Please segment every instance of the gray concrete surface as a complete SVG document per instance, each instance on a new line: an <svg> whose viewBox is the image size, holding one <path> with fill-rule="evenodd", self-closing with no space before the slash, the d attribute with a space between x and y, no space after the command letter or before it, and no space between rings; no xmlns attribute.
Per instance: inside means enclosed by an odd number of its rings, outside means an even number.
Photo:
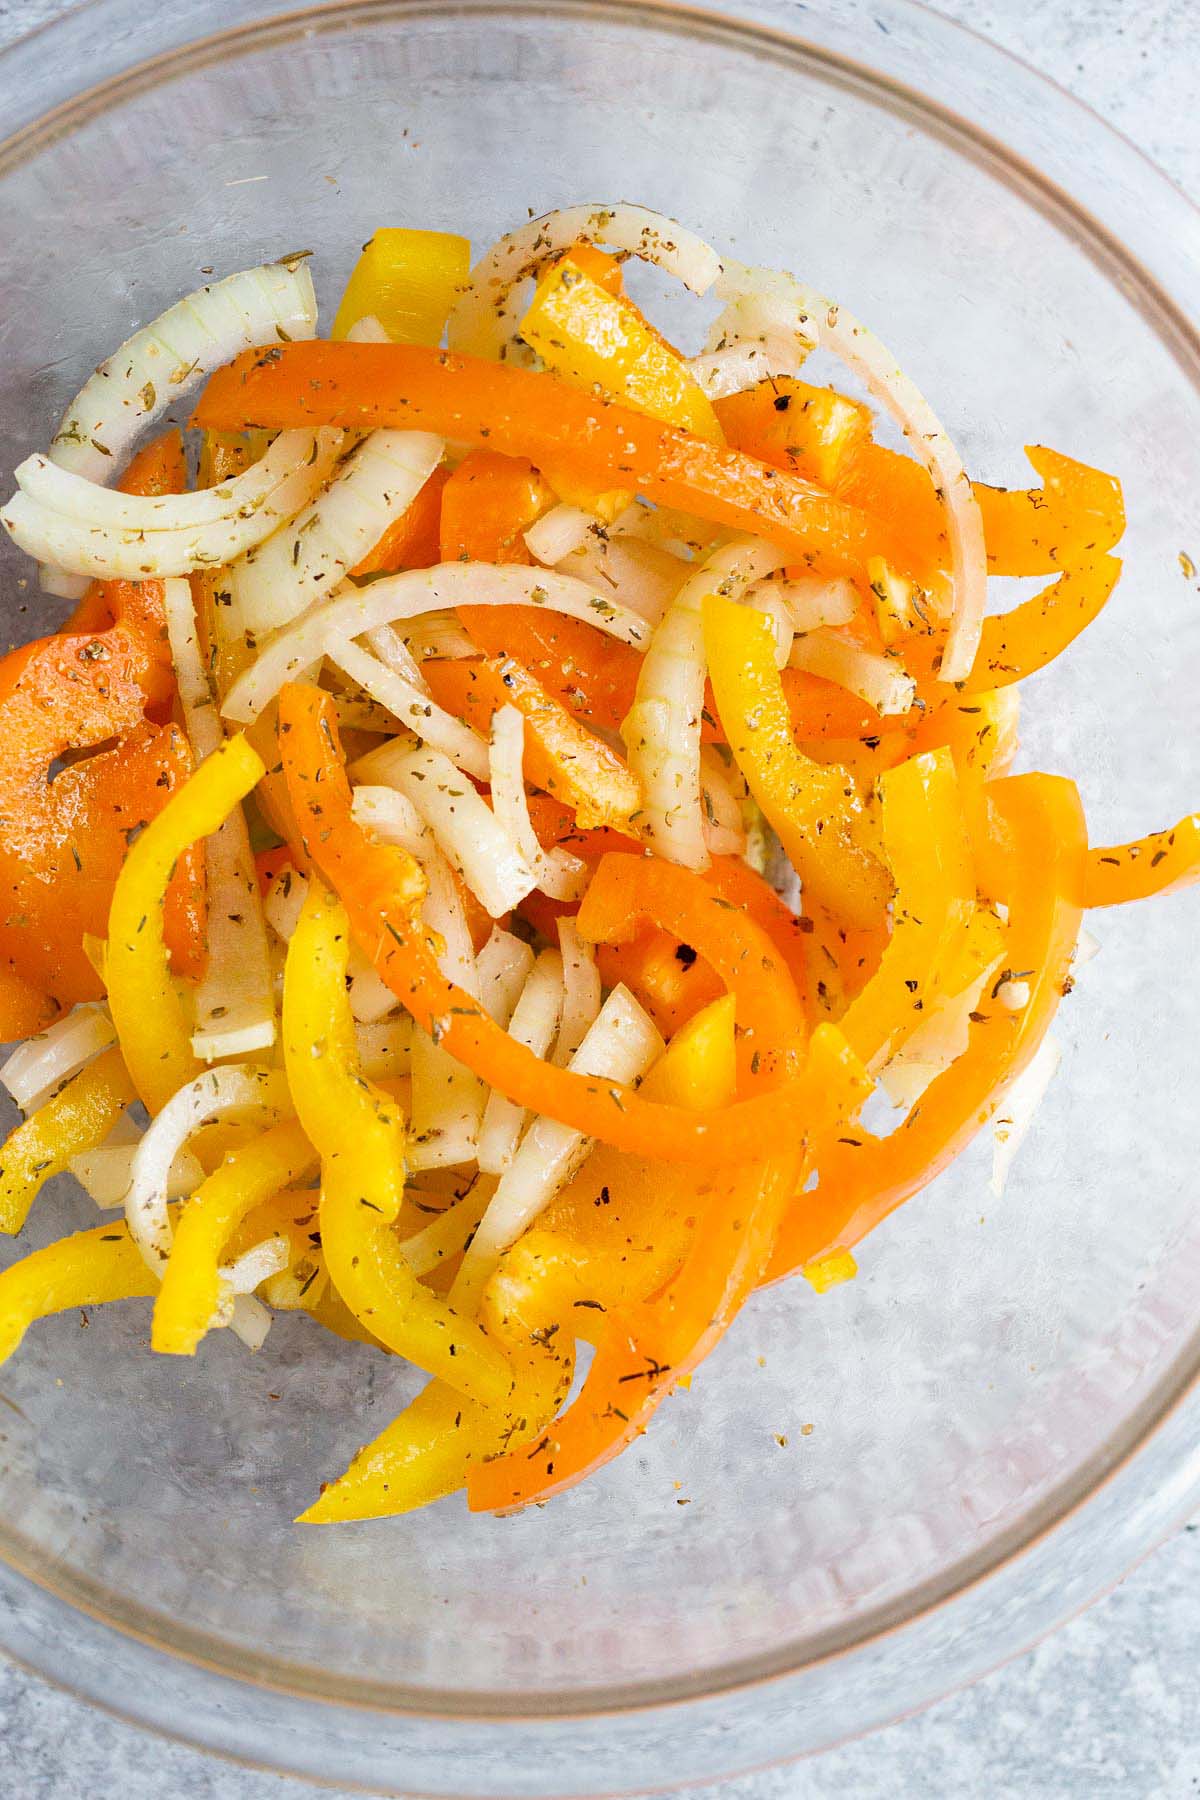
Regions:
<svg viewBox="0 0 1200 1800"><path fill-rule="evenodd" d="M1192 1526L1146 1560L1114 1593L1038 1648L987 1680L912 1719L809 1763L675 1796L675 1800L1075 1800L1179 1800L1200 1794L1200 1688L1195 1671L1200 1639L1200 1527ZM1186 191L1200 198L1200 122L1190 84L1200 73L1197 0L942 0L941 9L1027 59L1098 110L1157 161ZM165 1744L80 1704L12 1666L0 1662L0 1797L10 1800L328 1800L329 1790L275 1776L243 1771L179 1746ZM0 0L0 45L65 10L54 0Z"/></svg>

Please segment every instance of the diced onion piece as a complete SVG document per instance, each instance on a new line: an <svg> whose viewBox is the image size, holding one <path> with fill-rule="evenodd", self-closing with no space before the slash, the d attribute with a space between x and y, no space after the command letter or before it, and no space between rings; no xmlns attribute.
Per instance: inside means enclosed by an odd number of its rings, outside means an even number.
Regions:
<svg viewBox="0 0 1200 1800"><path fill-rule="evenodd" d="M493 1195L496 1183L486 1177L477 1177L462 1198L454 1202L422 1229L401 1242L400 1248L416 1275L425 1276L432 1273L442 1263L465 1250Z"/></svg>
<svg viewBox="0 0 1200 1800"><path fill-rule="evenodd" d="M982 516L960 457L925 397L880 340L848 311L783 273L751 268L726 259L717 290L729 303L713 328L714 339L755 337L773 352L786 344L789 331L795 348L818 347L840 357L895 420L905 438L929 472L946 511L953 585L953 609L939 677L948 683L966 678L977 653L987 598L987 569Z"/></svg>
<svg viewBox="0 0 1200 1800"><path fill-rule="evenodd" d="M1061 1049L1052 1037L1047 1036L1027 1066L1009 1086L993 1123L993 1168L990 1183L991 1192L998 1198L1002 1195L1016 1154L1027 1135L1036 1113L1061 1062Z"/></svg>
<svg viewBox="0 0 1200 1800"><path fill-rule="evenodd" d="M372 1081L406 1075L410 1066L414 1027L410 1016L402 1012L371 1023L358 1024L356 1028L357 1053L362 1074Z"/></svg>
<svg viewBox="0 0 1200 1800"><path fill-rule="evenodd" d="M903 715L910 710L916 698L916 683L896 659L870 650L833 630L822 629L796 638L788 660L792 666L834 683L857 696L883 716Z"/></svg>
<svg viewBox="0 0 1200 1800"><path fill-rule="evenodd" d="M845 578L798 577L764 581L751 587L746 596L747 604L764 607L767 600L778 601L786 613L794 633L806 633L820 628L849 624L859 609L859 595L852 582Z"/></svg>
<svg viewBox="0 0 1200 1800"><path fill-rule="evenodd" d="M537 958L514 1009L508 1028L511 1037L545 1059L558 1031L564 999L563 963L558 951L543 950ZM487 1100L479 1137L478 1161L481 1171L501 1175L513 1158L526 1115L525 1110L495 1090Z"/></svg>
<svg viewBox="0 0 1200 1800"><path fill-rule="evenodd" d="M69 1170L101 1211L122 1208L132 1180L133 1163L140 1138L132 1143L121 1144L107 1143L80 1153L70 1160ZM166 1198L169 1202L190 1195L204 1178L204 1169L190 1150L183 1148L176 1154L167 1176Z"/></svg>
<svg viewBox="0 0 1200 1800"><path fill-rule="evenodd" d="M536 562L552 567L585 544L593 529L605 523L599 516L580 507L564 502L554 506L540 517L524 534L525 546Z"/></svg>
<svg viewBox="0 0 1200 1800"><path fill-rule="evenodd" d="M346 333L346 341L364 343L388 343L392 341L386 329L374 314L366 314L356 321Z"/></svg>
<svg viewBox="0 0 1200 1800"><path fill-rule="evenodd" d="M428 694L422 681L415 684L356 643L330 638L326 645L327 658L434 750L442 754L458 767L483 780L487 773L487 751L482 739L471 728L439 706Z"/></svg>
<svg viewBox="0 0 1200 1800"><path fill-rule="evenodd" d="M400 634L418 664L431 659L460 660L478 656L479 649L453 612L443 611L432 613L407 623Z"/></svg>
<svg viewBox="0 0 1200 1800"><path fill-rule="evenodd" d="M85 1003L15 1048L0 1069L0 1080L18 1106L27 1113L34 1112L46 1097L81 1070L91 1059L116 1041L116 1033L106 1009L99 1003Z"/></svg>
<svg viewBox="0 0 1200 1800"><path fill-rule="evenodd" d="M20 491L0 510L0 521L20 548L69 572L106 579L177 576L231 562L262 541L310 500L329 475L345 434L323 427L282 432L275 438L260 463L219 487L177 496L150 497L121 495L33 458L23 469L40 462L43 486L48 476L63 497L55 508ZM104 510L118 511L123 522L114 524L85 516ZM222 512L190 523L192 513L208 513L219 500Z"/></svg>
<svg viewBox="0 0 1200 1800"><path fill-rule="evenodd" d="M289 942L298 924L308 891L308 879L293 868L284 868L272 879L264 899L264 914L269 925L284 944Z"/></svg>
<svg viewBox="0 0 1200 1800"><path fill-rule="evenodd" d="M784 562L780 551L762 540L741 536L712 554L683 584L655 632L639 673L635 700L621 728L630 767L642 787L643 809L638 821L653 848L667 859L698 871L708 867L710 859L704 840L700 774L700 743L706 669L702 620L703 600L713 593L739 599L750 585L773 573Z"/></svg>
<svg viewBox="0 0 1200 1800"><path fill-rule="evenodd" d="M1072 960L1073 968L1081 968L1089 962L1099 953L1101 946L1099 940L1085 927L1080 930Z"/></svg>
<svg viewBox="0 0 1200 1800"><path fill-rule="evenodd" d="M647 641L649 634L644 620L573 579L521 566L455 562L383 578L362 589L343 589L330 601L276 636L232 687L223 708L227 717L245 723L254 720L288 680L331 650L383 625L466 604L534 604L583 620L636 647Z"/></svg>
<svg viewBox="0 0 1200 1800"><path fill-rule="evenodd" d="M602 988L594 947L580 936L572 919L560 918L557 923L564 987L560 1024L553 1059L561 1067L573 1066L573 1060L600 1013Z"/></svg>
<svg viewBox="0 0 1200 1800"><path fill-rule="evenodd" d="M774 656L777 669L781 669L787 665L792 646L794 630L789 613L770 582L756 583L751 595L747 595L746 603L764 614L771 624L774 640Z"/></svg>
<svg viewBox="0 0 1200 1800"><path fill-rule="evenodd" d="M795 376L807 357L798 344L790 343L783 349L769 340L760 343L736 340L720 348L686 360L687 372L711 401L722 399L782 376Z"/></svg>
<svg viewBox="0 0 1200 1800"><path fill-rule="evenodd" d="M497 925L493 927L488 939L477 954L476 963L480 999L491 1017L500 1025L507 1028L518 1000L525 986L534 962L534 952L524 941Z"/></svg>
<svg viewBox="0 0 1200 1800"><path fill-rule="evenodd" d="M442 459L444 442L430 433L384 429L372 432L353 452L326 489L301 512L244 557L230 570L230 583L243 626L264 634L288 623L336 590L345 575L382 539L389 527L408 510Z"/></svg>
<svg viewBox="0 0 1200 1800"><path fill-rule="evenodd" d="M286 1103L286 1085L282 1073L250 1065L230 1065L203 1072L177 1091L152 1121L136 1149L125 1207L127 1225L148 1266L160 1278L172 1245L173 1232L166 1204L171 1167L180 1151L198 1127L221 1116L271 1114L278 1116Z"/></svg>
<svg viewBox="0 0 1200 1800"><path fill-rule="evenodd" d="M254 1295L240 1294L234 1298L228 1321L229 1328L250 1352L254 1353L261 1349L270 1330L271 1317L266 1307Z"/></svg>
<svg viewBox="0 0 1200 1800"><path fill-rule="evenodd" d="M667 549L639 537L615 532L590 534L583 544L560 562L559 572L579 579L604 592L621 605L640 616L651 628L657 624L689 574L689 564Z"/></svg>
<svg viewBox="0 0 1200 1800"><path fill-rule="evenodd" d="M530 817L523 773L525 720L517 708L506 704L493 714L489 750L489 776L493 814L533 875L536 887L553 898L564 901L581 899L590 878L584 862L558 847L548 852L541 847Z"/></svg>
<svg viewBox="0 0 1200 1800"><path fill-rule="evenodd" d="M476 1298L502 1252L522 1234L581 1165L593 1141L560 1122L541 1116L536 1117L505 1173L467 1251L451 1292L452 1300L466 1305ZM625 1084L638 1081L665 1048L656 1027L623 984L612 992L568 1065L573 1072Z"/></svg>
<svg viewBox="0 0 1200 1800"><path fill-rule="evenodd" d="M358 945L354 944L350 949L346 979L347 994L352 1014L358 1024L373 1024L383 1019L396 1010L399 1003L396 996L382 979Z"/></svg>
<svg viewBox="0 0 1200 1800"><path fill-rule="evenodd" d="M493 919L503 916L537 885L535 873L503 824L469 781L441 753L423 745L412 749L389 745L371 753L359 767L369 765L374 781L382 780L406 795L433 833L439 847Z"/></svg>
<svg viewBox="0 0 1200 1800"><path fill-rule="evenodd" d="M238 804L205 843L207 907L207 963L195 995L195 1029L191 1037L193 1052L204 1061L215 1061L268 1048L275 1042L276 1022L273 975L259 885L243 809ZM197 635L193 598L189 582L170 579L164 583L164 603L168 634L182 710L197 763L217 750L223 735Z"/></svg>
<svg viewBox="0 0 1200 1800"><path fill-rule="evenodd" d="M657 265L699 296L708 291L721 271L721 260L707 243L668 217L640 206L618 203L611 205L579 205L543 214L500 239L472 268L469 285L452 310L448 324L449 347L485 357L502 358L511 351L522 313L522 286L579 241L603 244Z"/></svg>
<svg viewBox="0 0 1200 1800"><path fill-rule="evenodd" d="M557 574L524 566L453 562L384 577L363 588L344 587L335 597L277 635L232 686L223 708L225 716L240 723L252 722L295 674L331 652L330 646L341 646L384 625L464 605L513 604L534 605L575 617L637 647L648 641L650 631L639 616L579 582Z"/></svg>
<svg viewBox="0 0 1200 1800"><path fill-rule="evenodd" d="M1002 936L994 950L981 952L986 958L968 985L956 994L935 993L926 1018L889 1060L880 1073L880 1083L893 1105L911 1110L932 1080L943 1073L969 1048L971 1015L977 1008L983 991L1003 961L1004 945ZM983 941L987 926L986 915L981 907L968 926L968 933Z"/></svg>

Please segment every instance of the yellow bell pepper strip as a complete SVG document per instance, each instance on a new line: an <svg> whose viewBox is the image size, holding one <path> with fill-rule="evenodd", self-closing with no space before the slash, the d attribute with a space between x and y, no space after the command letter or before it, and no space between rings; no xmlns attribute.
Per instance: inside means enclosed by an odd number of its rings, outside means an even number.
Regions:
<svg viewBox="0 0 1200 1800"><path fill-rule="evenodd" d="M154 1309L151 1343L155 1352L190 1356L216 1318L221 1297L219 1267L225 1244L247 1213L316 1167L317 1157L299 1123L288 1118L234 1151L201 1183L182 1210Z"/></svg>
<svg viewBox="0 0 1200 1800"><path fill-rule="evenodd" d="M1185 816L1173 827L1121 845L1089 848L1084 898L1087 908L1115 905L1177 891L1200 881L1200 812Z"/></svg>
<svg viewBox="0 0 1200 1800"><path fill-rule="evenodd" d="M440 534L440 560L530 564L533 560L524 543L524 533L554 502L554 494L527 458L504 455L494 450L473 450L448 479L442 492Z"/></svg>
<svg viewBox="0 0 1200 1800"><path fill-rule="evenodd" d="M800 1139L719 1182L717 1194L706 1204L690 1250L677 1275L659 1296L616 1313L601 1341L579 1397L530 1449L527 1440L503 1456L473 1465L468 1474L468 1500L471 1511L502 1511L545 1500L572 1486L616 1456L641 1433L662 1399L695 1369L722 1336L759 1279L768 1260L781 1216L806 1169L808 1144L821 1141L865 1102L872 1085L834 1026L821 1025L811 1041L806 1075L810 1097L806 1131Z"/></svg>
<svg viewBox="0 0 1200 1800"><path fill-rule="evenodd" d="M640 787L623 759L609 745L579 724L565 707L514 657L431 661L422 668L431 693L438 704L460 716L486 736L493 713L505 704L516 706L526 721L524 765L527 780L562 800L574 810L581 829L607 826L626 832L641 803Z"/></svg>
<svg viewBox="0 0 1200 1800"><path fill-rule="evenodd" d="M628 298L610 294L568 255L551 268L538 285L520 326L520 336L541 358L546 367L576 388L603 393L649 416L688 430L712 443L722 443L723 433L712 405L679 356L669 348Z"/></svg>
<svg viewBox="0 0 1200 1800"><path fill-rule="evenodd" d="M703 607L705 642L715 701L730 749L753 795L798 872L806 889L840 919L857 926L870 925L886 908L891 888L880 862L857 844L854 831L864 809L849 777L835 766L818 764L802 754L793 741L786 702L774 656L774 636L770 619L756 610L711 595Z"/></svg>
<svg viewBox="0 0 1200 1800"><path fill-rule="evenodd" d="M1092 562L1119 542L1126 526L1121 483L1115 478L1043 446L1028 446L1025 454L1044 484L1039 488L1012 491L974 483L974 492L983 516L989 571L996 575L1025 576L1058 572L1079 562Z"/></svg>
<svg viewBox="0 0 1200 1800"><path fill-rule="evenodd" d="M1010 1082L1026 1067L1042 1041L1066 988L1081 921L1087 853L1085 821L1075 785L1064 778L1034 774L989 783L993 803L1006 834L1004 890L996 896L1008 906L1007 951L1009 966L981 996L966 1052L932 1082L895 1132L881 1139L859 1127L843 1136L818 1160L820 1183L815 1192L798 1195L784 1223L766 1278L773 1281L837 1249L851 1249L884 1217L938 1175L995 1113ZM1031 990L1026 1006L1016 1012L1003 1005L1003 985L1018 974Z"/></svg>
<svg viewBox="0 0 1200 1800"><path fill-rule="evenodd" d="M948 749L917 755L882 775L879 786L882 801L884 841L895 886L892 933L876 972L844 1014L840 1029L865 1066L876 1070L920 1025L975 907L976 888L953 760Z"/></svg>
<svg viewBox="0 0 1200 1800"><path fill-rule="evenodd" d="M127 1107L138 1098L119 1051L112 1048L95 1059L9 1135L0 1150L0 1230L13 1235L22 1228L33 1202L44 1183L67 1168L73 1157L102 1143Z"/></svg>
<svg viewBox="0 0 1200 1800"><path fill-rule="evenodd" d="M714 411L730 443L755 457L832 490L847 463L870 437L872 421L869 409L832 389L813 386L791 377L779 376L714 402Z"/></svg>
<svg viewBox="0 0 1200 1800"><path fill-rule="evenodd" d="M377 229L364 247L344 290L330 334L335 339L344 339L355 324L365 317L375 317L394 342L435 345L440 342L448 314L470 271L470 242L460 235L435 231L385 227Z"/></svg>
<svg viewBox="0 0 1200 1800"><path fill-rule="evenodd" d="M1048 665L1098 616L1112 594L1121 571L1121 561L1105 554L1071 565L1051 586L1005 613L986 617L975 663L959 690L969 694L999 688L1022 680Z"/></svg>
<svg viewBox="0 0 1200 1800"><path fill-rule="evenodd" d="M185 1006L172 983L163 931L164 901L177 861L191 845L211 834L266 772L264 763L241 735L226 741L200 765L131 846L114 888L109 917L107 972L109 1002L122 1053L137 1092L152 1114L203 1068L191 1049L191 1023Z"/></svg>
<svg viewBox="0 0 1200 1800"><path fill-rule="evenodd" d="M157 1278L146 1263L123 1220L115 1220L56 1241L26 1256L0 1273L0 1364L13 1354L32 1322L55 1313L130 1298L151 1296L157 1286Z"/></svg>
<svg viewBox="0 0 1200 1800"><path fill-rule="evenodd" d="M764 1140L792 1129L804 1100L802 1079L702 1115L645 1100L635 1090L573 1073L540 1059L497 1025L478 1002L443 976L417 908L424 885L414 861L395 847L371 843L352 816L351 799L330 696L299 682L285 687L280 695L280 745L292 804L302 838L298 853L315 862L347 907L356 939L381 976L420 1025L469 1068L520 1106L545 1114L603 1142L664 1161L700 1162L746 1160Z"/></svg>
<svg viewBox="0 0 1200 1800"><path fill-rule="evenodd" d="M441 1383L433 1382L357 1457L340 1480L326 1489L301 1522L368 1518L410 1511L462 1488L472 1465L546 1426L566 1396L574 1337L593 1334L608 1305L653 1292L678 1266L688 1247L705 1188L693 1170L633 1158L601 1146L544 1215L544 1221L507 1250L484 1292L481 1317L523 1370L513 1404L504 1409L487 1409L464 1401ZM724 1105L734 1094L734 1007L727 995L678 1035L646 1077L645 1088L655 1100L703 1109ZM551 1247L539 1263L537 1244Z"/></svg>
<svg viewBox="0 0 1200 1800"><path fill-rule="evenodd" d="M359 1073L353 1020L344 984L351 940L345 913L313 879L285 964L282 1036L287 1077L301 1126L322 1158L321 1244L332 1282L354 1313L385 1345L460 1391L485 1403L502 1401L511 1387L511 1372L504 1358L473 1321L464 1319L417 1281L403 1257L391 1228L403 1202L405 1177L403 1120L394 1101Z"/></svg>
<svg viewBox="0 0 1200 1800"><path fill-rule="evenodd" d="M378 426L423 429L529 459L539 468L559 462L594 489L625 485L653 500L771 540L801 563L838 573L864 571L870 555L887 547L874 542L866 516L799 479L598 396L584 394L552 375L415 346L313 341L245 353L211 377L195 413L195 424L238 429L249 420L276 429L319 422L366 430Z"/></svg>

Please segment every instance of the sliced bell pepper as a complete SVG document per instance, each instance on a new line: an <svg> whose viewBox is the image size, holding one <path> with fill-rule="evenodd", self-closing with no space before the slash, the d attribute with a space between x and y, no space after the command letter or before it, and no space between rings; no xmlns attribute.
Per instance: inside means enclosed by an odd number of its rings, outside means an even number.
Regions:
<svg viewBox="0 0 1200 1800"><path fill-rule="evenodd" d="M1007 612L985 618L975 663L959 690L969 694L1001 687L1020 681L1052 662L1099 614L1113 592L1121 571L1120 560L1101 554L1070 565L1050 587Z"/></svg>
<svg viewBox="0 0 1200 1800"><path fill-rule="evenodd" d="M130 847L114 887L108 921L107 980L109 1002L121 1049L137 1092L153 1114L203 1067L191 1051L191 1018L171 979L163 928L164 902L177 862L190 846L211 835L265 773L265 765L242 735L227 740L199 766Z"/></svg>
<svg viewBox="0 0 1200 1800"><path fill-rule="evenodd" d="M586 723L615 733L633 701L642 657L632 647L586 623L563 614L548 614L534 607L501 605L458 608L458 617L475 643L489 657L512 657L521 662L552 696Z"/></svg>
<svg viewBox="0 0 1200 1800"><path fill-rule="evenodd" d="M560 461L594 489L623 486L732 528L769 537L807 566L862 572L870 555L884 547L874 542L865 516L801 480L597 396L585 395L552 375L422 347L310 341L245 353L210 379L195 414L195 424L238 429L249 421L276 428L320 422L361 429L383 426L432 430L451 438L482 441L508 455L528 457L539 469Z"/></svg>
<svg viewBox="0 0 1200 1800"><path fill-rule="evenodd" d="M234 1151L195 1191L180 1212L173 1243L154 1308L151 1343L155 1352L191 1355L217 1316L220 1299L219 1265L223 1248L243 1218L263 1201L310 1173L318 1159L299 1123L288 1118Z"/></svg>
<svg viewBox="0 0 1200 1800"><path fill-rule="evenodd" d="M863 811L862 802L845 771L814 762L796 749L774 654L774 635L770 620L757 610L712 595L703 603L705 641L716 704L732 752L759 806L775 831L806 888L837 917L855 926L869 926L885 909L891 889L886 873L875 857L861 848L853 833Z"/></svg>
<svg viewBox="0 0 1200 1800"><path fill-rule="evenodd" d="M832 490L849 459L870 439L872 424L870 409L829 388L815 387L791 377L778 376L715 402L714 409L729 442L752 456Z"/></svg>
<svg viewBox="0 0 1200 1800"><path fill-rule="evenodd" d="M33 1202L44 1183L65 1170L74 1156L103 1142L126 1108L137 1098L119 1051L113 1048L95 1059L10 1134L0 1149L0 1231L13 1235L22 1228Z"/></svg>
<svg viewBox="0 0 1200 1800"><path fill-rule="evenodd" d="M315 861L347 907L356 939L381 976L421 1026L473 1072L521 1106L549 1115L602 1142L665 1161L745 1160L764 1139L762 1133L788 1132L804 1099L802 1079L710 1113L699 1114L643 1100L634 1090L573 1073L540 1059L501 1029L478 1003L442 975L417 908L424 886L413 859L393 847L371 843L352 817L350 793L329 696L306 684L289 684L280 695L280 744L292 803L302 838L301 853Z"/></svg>
<svg viewBox="0 0 1200 1800"><path fill-rule="evenodd" d="M625 984L645 1008L661 1032L668 1036L680 1030L690 1019L724 992L721 982L697 951L670 931L642 925L629 940L597 946L597 962L605 988Z"/></svg>
<svg viewBox="0 0 1200 1800"><path fill-rule="evenodd" d="M408 508L388 529L376 545L349 572L349 579L360 582L369 576L431 566L440 559L440 537L443 492L450 477L449 471L441 465L426 481Z"/></svg>
<svg viewBox="0 0 1200 1800"><path fill-rule="evenodd" d="M1043 483L1041 488L1011 491L975 483L974 492L982 512L990 573L999 575L1024 576L1059 572L1079 562L1093 563L1120 540L1126 526L1121 484L1115 478L1043 446L1028 446L1025 454Z"/></svg>
<svg viewBox="0 0 1200 1800"><path fill-rule="evenodd" d="M819 1160L819 1188L797 1197L787 1216L766 1277L771 1281L836 1250L853 1248L876 1224L940 1173L995 1112L1009 1083L1025 1068L1044 1037L1065 988L1081 922L1086 863L1086 827L1075 784L1058 776L1026 775L989 783L993 803L1007 834L1004 891L997 896L1009 907L1007 956L1032 990L1025 1008L1014 1012L1002 1003L1002 981L981 996L966 1052L932 1083L896 1130L883 1139L860 1128L844 1136Z"/></svg>
<svg viewBox="0 0 1200 1800"><path fill-rule="evenodd" d="M404 1199L404 1121L394 1100L361 1076L345 980L350 944L345 911L312 879L285 966L282 1033L287 1077L301 1127L322 1158L320 1221L322 1249L332 1283L361 1322L389 1348L442 1379L458 1391L486 1403L502 1402L511 1387L512 1373L503 1356L474 1322L463 1318L416 1280L391 1229Z"/></svg>
<svg viewBox="0 0 1200 1800"><path fill-rule="evenodd" d="M870 927L852 928L834 918L819 904L809 901L799 923L806 935L807 954L803 986L810 1022L841 1020L849 1003L858 995L876 973L890 938L890 919L883 913Z"/></svg>
<svg viewBox="0 0 1200 1800"><path fill-rule="evenodd" d="M121 1218L55 1241L29 1254L0 1273L0 1364L13 1354L32 1322L55 1313L135 1297L149 1297L157 1287L157 1280Z"/></svg>
<svg viewBox="0 0 1200 1800"><path fill-rule="evenodd" d="M7 1043L33 1035L50 1023L61 1010L59 1004L9 968L0 967L0 1043Z"/></svg>
<svg viewBox="0 0 1200 1800"><path fill-rule="evenodd" d="M485 449L472 451L448 479L442 493L440 536L441 561L480 561L490 563L530 563L532 559L524 543L523 533L554 503L554 495L528 459Z"/></svg>
<svg viewBox="0 0 1200 1800"><path fill-rule="evenodd" d="M394 342L437 345L454 301L470 273L470 240L456 234L404 228L378 228L367 242L346 285L330 335L341 340L363 317L374 316Z"/></svg>
<svg viewBox="0 0 1200 1800"><path fill-rule="evenodd" d="M1083 901L1088 908L1113 905L1175 891L1200 881L1200 814L1188 814L1173 827L1121 845L1089 848Z"/></svg>
<svg viewBox="0 0 1200 1800"><path fill-rule="evenodd" d="M950 563L944 511L927 468L913 458L870 442L858 446L845 462L835 488L842 501L860 509L871 518L881 555L893 566L927 583Z"/></svg>
<svg viewBox="0 0 1200 1800"><path fill-rule="evenodd" d="M626 830L641 801L639 785L622 758L604 742L589 732L515 658L430 661L422 670L435 700L487 735L494 712L504 705L515 705L526 721L524 763L527 779L573 808L581 828L605 827Z"/></svg>

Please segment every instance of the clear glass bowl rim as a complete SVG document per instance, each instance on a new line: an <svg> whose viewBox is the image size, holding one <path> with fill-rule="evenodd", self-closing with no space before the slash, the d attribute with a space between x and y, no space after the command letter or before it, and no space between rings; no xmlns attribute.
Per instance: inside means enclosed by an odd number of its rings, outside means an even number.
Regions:
<svg viewBox="0 0 1200 1800"><path fill-rule="evenodd" d="M604 1717L696 1714L718 1722L722 1699L765 1686L786 1689L823 1667L870 1654L881 1671L879 1712L849 1725L863 1731L940 1696L909 1691L902 1677L903 1643L911 1632L960 1609L991 1604L1005 1624L954 1685L978 1678L1107 1589L1200 1503L1200 1330L1158 1384L1086 1466L1046 1497L1032 1518L940 1579L802 1658L792 1646L703 1675L627 1689L577 1690L524 1703L510 1694L430 1692L344 1682L264 1656L252 1663L176 1622L109 1609L101 1597L31 1562L17 1536L0 1522L0 1648L45 1677L139 1723L272 1768L295 1703L323 1702L331 1744L363 1710L395 1719L400 1757L405 1723L496 1727L506 1720L534 1746L538 1730ZM450 16L618 16L655 29L710 35L783 59L800 52L836 80L863 84L971 153L1000 161L1034 205L1074 220L1092 253L1120 278L1195 382L1200 374L1200 212L1138 149L1062 88L978 35L913 0L829 0L804 8L781 0L727 0L723 11L642 0L348 0L282 13L268 0L184 0L150 18L132 0L87 0L0 53L0 169L84 115L113 105L167 69L237 54L237 44L345 25L355 16L402 11ZM1016 1572L1054 1555L1081 1529L1093 1539L1086 1569L1052 1595L1001 1604ZM353 1783L374 1778L347 1752L317 1764L302 1750L284 1765L296 1774ZM250 1683L259 1695L259 1721L230 1727L226 1708ZM170 1693L195 1695L200 1683L212 1704L184 1726ZM124 1686L115 1671L122 1657L151 1680ZM798 1740L772 1752L783 1756L824 1746ZM72 72L82 67L96 78L80 92ZM1097 1544L1099 1514L1109 1527Z"/></svg>

